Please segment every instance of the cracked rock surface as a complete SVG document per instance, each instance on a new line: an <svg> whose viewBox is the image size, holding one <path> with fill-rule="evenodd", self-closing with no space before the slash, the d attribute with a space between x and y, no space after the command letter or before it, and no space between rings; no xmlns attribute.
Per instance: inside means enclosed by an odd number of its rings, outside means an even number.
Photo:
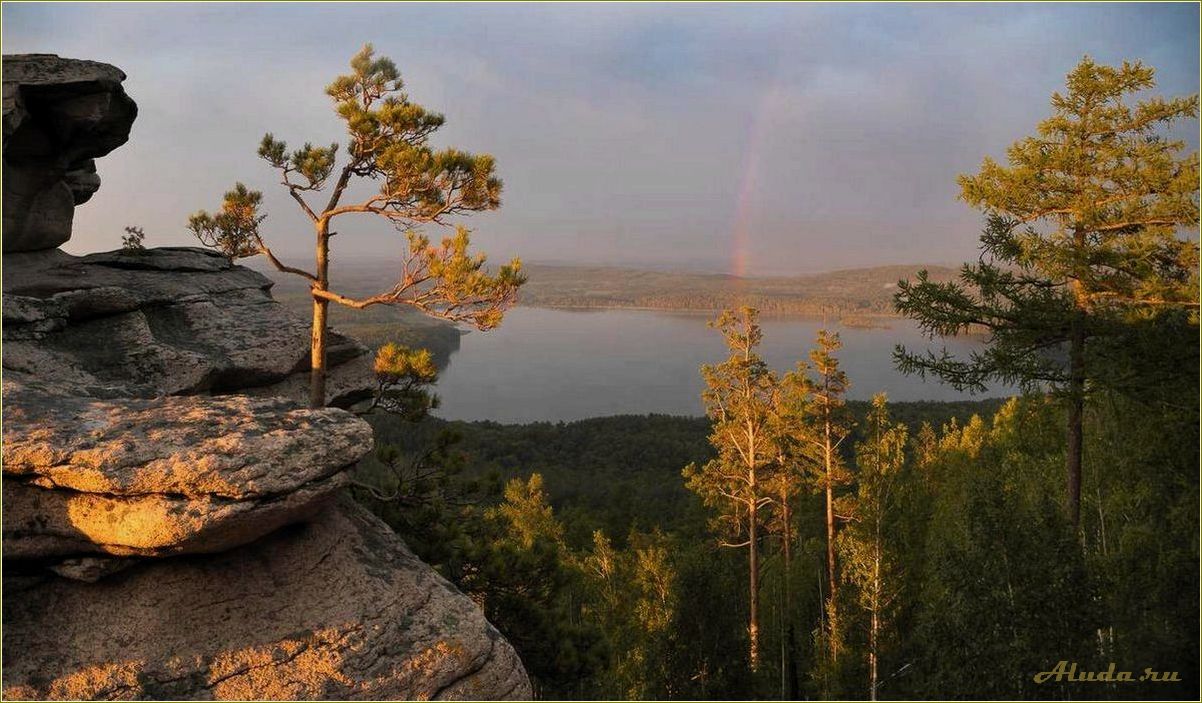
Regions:
<svg viewBox="0 0 1202 703"><path fill-rule="evenodd" d="M271 280L205 249L178 247L73 256L54 247L69 239L74 206L90 198L99 184L93 160L125 142L137 108L120 87L125 75L113 66L46 55L4 56L3 479L3 697L7 699L529 699L531 684L517 655L474 603L414 556L392 530L344 495L348 468L373 448L371 427L345 410L374 388L370 352L353 339L330 333L327 385L331 408L306 408L310 327L270 297Z"/></svg>
<svg viewBox="0 0 1202 703"><path fill-rule="evenodd" d="M76 257L57 250L4 256L4 368L74 387L89 395L150 396L165 394L239 393L307 399L310 327L270 297L271 281L260 273L230 263L225 257L201 248L172 247L149 249L141 253L112 252ZM371 393L370 352L355 340L332 333L328 359L330 404L343 407L362 399Z"/></svg>
<svg viewBox="0 0 1202 703"><path fill-rule="evenodd" d="M37 559L93 553L126 556L160 556L192 552L216 552L244 544L317 512L346 481L344 471L373 446L369 425L337 409L306 410L280 398L254 399L241 396L106 400L61 394L9 379L4 385L4 552L7 559Z"/></svg>
<svg viewBox="0 0 1202 703"><path fill-rule="evenodd" d="M213 555L189 556L134 565L93 585L52 577L4 584L5 670L3 691L5 698L134 699L529 699L531 686L514 651L469 599L417 559L387 526L345 498L311 523L290 527L240 549Z"/></svg>

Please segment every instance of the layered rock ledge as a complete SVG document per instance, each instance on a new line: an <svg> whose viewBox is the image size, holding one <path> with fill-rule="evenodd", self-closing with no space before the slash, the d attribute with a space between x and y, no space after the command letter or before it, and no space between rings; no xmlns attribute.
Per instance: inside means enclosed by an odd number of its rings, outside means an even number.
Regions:
<svg viewBox="0 0 1202 703"><path fill-rule="evenodd" d="M181 557L137 565L92 585L54 577L6 586L4 604L4 697L11 699L396 699L419 700L501 698L530 699L530 684L513 649L486 620L474 604L414 556L390 529L357 505L345 500L311 523L288 528L238 550L212 555Z"/></svg>
<svg viewBox="0 0 1202 703"><path fill-rule="evenodd" d="M47 559L85 555L150 556L222 551L253 541L282 526L312 517L346 482L344 470L361 458L372 446L371 428L364 422L337 409L303 410L282 399L172 397L113 401L61 394L9 380L4 387L4 554L7 559Z"/></svg>
<svg viewBox="0 0 1202 703"><path fill-rule="evenodd" d="M370 426L344 409L303 407L309 368L309 327L270 297L270 280L205 249L170 248L73 256L55 248L70 237L73 208L89 199L100 185L93 160L125 142L137 108L120 87L125 75L113 66L46 55L4 56L3 485L3 697L50 699L450 699L530 698L531 686L518 657L475 604L415 557L389 528L341 494L349 466L373 448ZM328 356L331 405L350 406L373 388L370 352L352 339L334 335Z"/></svg>
<svg viewBox="0 0 1202 703"><path fill-rule="evenodd" d="M56 250L4 256L4 368L72 387L90 395L131 396L238 392L305 400L309 363L309 326L270 297L271 280L208 249L169 246L136 253L112 252L78 257ZM370 351L354 340L333 333L328 356L330 405L345 406L369 396L372 388Z"/></svg>

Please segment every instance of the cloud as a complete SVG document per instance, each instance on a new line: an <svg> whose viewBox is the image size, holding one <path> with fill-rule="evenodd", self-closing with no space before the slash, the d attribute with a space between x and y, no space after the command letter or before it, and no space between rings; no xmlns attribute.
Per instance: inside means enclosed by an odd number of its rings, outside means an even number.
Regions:
<svg viewBox="0 0 1202 703"><path fill-rule="evenodd" d="M103 4L8 4L2 9L6 52L45 51L112 62L131 75L126 87L142 109L131 143L99 162L103 187L78 213L72 251L115 248L124 224L143 224L155 244L189 244L183 225L187 213L217 206L221 192L238 179L266 191L275 248L308 258L308 230L266 166L253 157L258 138L269 130L290 141L330 142L343 134L321 90L364 40L399 62L412 98L448 115L439 142L496 154L506 186L503 210L471 219L478 241L497 257L638 263L728 266L747 164L757 169L746 204L750 271L771 273L902 261L955 261L973 255L979 217L956 200L955 177L1033 129L1065 74L1086 52L1107 63L1137 57L1158 68L1164 94L1193 93L1198 85L1197 5L737 5ZM389 228L358 222L338 244L362 256L392 251ZM749 158L757 128L761 153Z"/></svg>

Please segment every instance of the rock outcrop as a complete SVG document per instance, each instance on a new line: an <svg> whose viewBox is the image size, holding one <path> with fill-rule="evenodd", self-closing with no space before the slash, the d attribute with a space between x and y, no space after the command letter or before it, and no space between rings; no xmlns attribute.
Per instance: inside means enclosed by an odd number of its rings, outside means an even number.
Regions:
<svg viewBox="0 0 1202 703"><path fill-rule="evenodd" d="M3 353L4 698L273 698L529 698L531 685L511 645L487 622L476 605L414 556L388 527L344 496L348 468L372 449L370 426L338 407L311 409L302 406L308 373L309 327L270 297L270 280L205 249L172 248L73 256L54 248L70 236L71 208L96 190L92 159L125 142L136 108L119 88L124 75L112 66L40 56L5 57ZM335 335L329 355L332 404L347 406L369 393L373 383L369 350L351 339Z"/></svg>
<svg viewBox="0 0 1202 703"><path fill-rule="evenodd" d="M90 395L153 395L241 392L264 396L286 396L303 402L307 397L309 326L270 297L271 280L210 250L182 247L73 256L57 250L4 256L4 369L75 386ZM330 404L345 407L369 396L372 390L369 350L353 340L333 333L328 354Z"/></svg>
<svg viewBox="0 0 1202 703"><path fill-rule="evenodd" d="M222 551L256 540L280 527L313 516L346 482L344 471L371 449L371 427L339 410L303 410L282 399L170 397L150 399L103 400L54 392L7 380L4 389L4 554L7 559L48 559L83 555L152 556Z"/></svg>
<svg viewBox="0 0 1202 703"><path fill-rule="evenodd" d="M112 65L39 54L3 57L3 249L4 253L54 248L70 239L74 206L87 201L98 188L100 183L94 161L126 142L138 111L135 102L126 95L121 85L127 76Z"/></svg>
<svg viewBox="0 0 1202 703"><path fill-rule="evenodd" d="M91 585L59 578L26 581L19 589L6 586L4 604L4 693L7 698L64 699L395 699L530 698L530 685L514 652L473 603L416 558L386 526L346 500L308 524L291 527L239 550L212 555L182 557L140 564Z"/></svg>

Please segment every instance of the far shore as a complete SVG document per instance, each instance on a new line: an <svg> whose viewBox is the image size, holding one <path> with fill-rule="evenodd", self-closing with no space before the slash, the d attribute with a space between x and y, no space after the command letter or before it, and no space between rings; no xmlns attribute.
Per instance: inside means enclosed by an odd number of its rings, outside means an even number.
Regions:
<svg viewBox="0 0 1202 703"><path fill-rule="evenodd" d="M533 303L519 302L518 307L573 311L605 311L612 310L654 312L703 316L712 316L720 314L721 309L642 306L614 304L580 305L565 305L549 303ZM892 322L903 319L900 315L879 313L850 313L842 316L834 313L830 316L835 318L837 323L847 327L870 329L887 329L892 327ZM821 320L825 317L821 314L794 312L773 312L761 311L761 318L788 319Z"/></svg>

